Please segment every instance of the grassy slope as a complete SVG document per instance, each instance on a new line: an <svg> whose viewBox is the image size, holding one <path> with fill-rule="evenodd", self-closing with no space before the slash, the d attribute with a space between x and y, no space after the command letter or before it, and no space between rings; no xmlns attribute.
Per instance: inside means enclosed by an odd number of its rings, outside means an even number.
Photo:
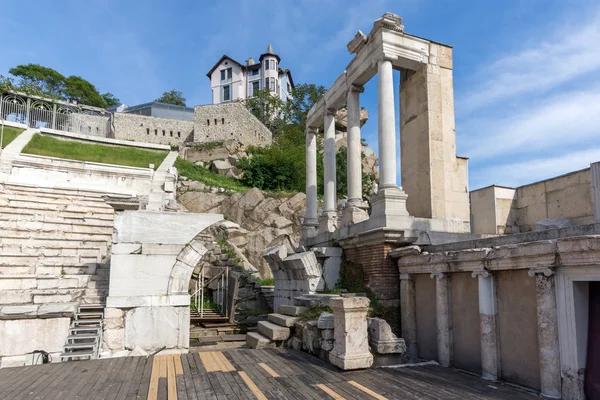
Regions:
<svg viewBox="0 0 600 400"><path fill-rule="evenodd" d="M203 167L194 165L192 162L184 160L181 158L177 158L174 166L178 169L179 175L184 176L194 181L198 181L206 184L204 185L221 187L234 192L247 192L250 188L243 185L240 181L217 173Z"/></svg>
<svg viewBox="0 0 600 400"><path fill-rule="evenodd" d="M159 151L142 149L130 147L93 144L58 139L53 137L36 134L23 150L23 153L54 157L73 160L95 162L144 168L148 168L149 164L154 164L157 169L168 153L167 151Z"/></svg>
<svg viewBox="0 0 600 400"><path fill-rule="evenodd" d="M12 127L4 126L4 128L2 140L2 148L6 147L9 144L21 133L25 130L21 128L16 128Z"/></svg>

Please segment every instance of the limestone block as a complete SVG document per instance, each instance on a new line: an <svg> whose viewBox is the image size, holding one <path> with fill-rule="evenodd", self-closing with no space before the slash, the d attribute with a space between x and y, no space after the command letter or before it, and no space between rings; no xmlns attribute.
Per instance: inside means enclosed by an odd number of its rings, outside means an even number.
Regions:
<svg viewBox="0 0 600 400"><path fill-rule="evenodd" d="M334 330L335 342L334 347L329 354L329 359L331 363L344 370L368 368L373 364L373 357L369 350L368 341L368 329L366 317L369 304L369 299L365 297L338 297L330 299L330 305L334 312L334 320L335 326Z"/></svg>
<svg viewBox="0 0 600 400"><path fill-rule="evenodd" d="M290 336L290 328L280 326L270 322L265 321L261 321L257 324L258 332L271 340L277 341L282 340L287 340Z"/></svg>
<svg viewBox="0 0 600 400"><path fill-rule="evenodd" d="M321 337L320 335L320 331L317 326L317 321L309 321L304 325L302 335L303 349L313 354L318 354L320 347L320 341Z"/></svg>
<svg viewBox="0 0 600 400"><path fill-rule="evenodd" d="M103 333L103 346L113 351L118 351L124 349L124 343L125 331L122 327L117 329L105 329Z"/></svg>
<svg viewBox="0 0 600 400"><path fill-rule="evenodd" d="M406 352L406 345L404 339L398 337L393 333L389 324L385 320L378 318L367 318L369 335L369 343L372 349L379 354L401 354Z"/></svg>
<svg viewBox="0 0 600 400"><path fill-rule="evenodd" d="M294 317L275 313L272 313L268 315L268 320L273 323L281 326L288 327L292 327L299 319L298 317Z"/></svg>
<svg viewBox="0 0 600 400"><path fill-rule="evenodd" d="M69 294L56 294L52 295L34 295L33 298L35 304L52 303L70 302L73 298L74 297Z"/></svg>
<svg viewBox="0 0 600 400"><path fill-rule="evenodd" d="M307 307L294 306L290 305L280 305L278 309L279 313L284 315L293 316L298 316L302 313L307 310Z"/></svg>
<svg viewBox="0 0 600 400"><path fill-rule="evenodd" d="M68 330L71 322L70 318L48 318L44 319L24 319L0 321L0 352L2 357L23 355L38 349L43 349L51 353L60 352L68 334Z"/></svg>
<svg viewBox="0 0 600 400"><path fill-rule="evenodd" d="M33 295L30 293L32 292L27 290L23 291L14 291L0 290L0 304L16 304L31 303Z"/></svg>
<svg viewBox="0 0 600 400"><path fill-rule="evenodd" d="M0 309L0 319L10 319L18 317L20 318L35 317L38 311L39 305L12 305L8 306L2 306Z"/></svg>
<svg viewBox="0 0 600 400"><path fill-rule="evenodd" d="M294 349L294 350L298 350L298 351L302 349L303 342L301 338L297 337L293 337L290 341L290 347Z"/></svg>
<svg viewBox="0 0 600 400"><path fill-rule="evenodd" d="M323 330L326 329L330 330L334 329L334 315L330 313L323 313L319 316L318 321L318 328Z"/></svg>
<svg viewBox="0 0 600 400"><path fill-rule="evenodd" d="M113 255L111 260L110 289L110 296L124 296L167 295L167 286L171 273L172 268L176 260L176 255L154 255L129 254L125 255Z"/></svg>
<svg viewBox="0 0 600 400"><path fill-rule="evenodd" d="M265 198L262 192L258 188L253 188L244 194L239 200L237 204L237 207L243 210L254 210L258 204L262 202Z"/></svg>
<svg viewBox="0 0 600 400"><path fill-rule="evenodd" d="M43 304L39 307L38 312L38 317L42 318L50 316L61 316L70 317L74 315L77 309L77 302L71 302L69 303L55 303Z"/></svg>
<svg viewBox="0 0 600 400"><path fill-rule="evenodd" d="M324 329L322 330L321 331L321 335L322 339L327 340L333 340L334 338L334 330L332 329Z"/></svg>
<svg viewBox="0 0 600 400"><path fill-rule="evenodd" d="M287 256L288 252L286 246L278 246L269 249L264 253L263 257L268 263L273 273L278 270L283 270L283 261Z"/></svg>
<svg viewBox="0 0 600 400"><path fill-rule="evenodd" d="M141 348L140 347L136 347L130 352L129 352L128 356L132 357L135 356L140 356L147 357L148 355L148 353Z"/></svg>
<svg viewBox="0 0 600 400"><path fill-rule="evenodd" d="M125 317L125 339L124 344L127 349L133 349L138 346L146 351L151 352L164 347L169 348L189 348L189 307L139 307L126 312Z"/></svg>
<svg viewBox="0 0 600 400"><path fill-rule="evenodd" d="M266 337L256 332L250 332L246 334L246 344L252 349L258 349L270 347L273 347L275 344L270 340Z"/></svg>
<svg viewBox="0 0 600 400"><path fill-rule="evenodd" d="M328 352L332 350L334 346L334 341L332 340L326 340L322 338L320 341L320 348L323 350L328 351Z"/></svg>
<svg viewBox="0 0 600 400"><path fill-rule="evenodd" d="M284 229L292 226L294 224L290 220L284 217L280 216L275 218L271 224L271 226L272 226L279 229Z"/></svg>

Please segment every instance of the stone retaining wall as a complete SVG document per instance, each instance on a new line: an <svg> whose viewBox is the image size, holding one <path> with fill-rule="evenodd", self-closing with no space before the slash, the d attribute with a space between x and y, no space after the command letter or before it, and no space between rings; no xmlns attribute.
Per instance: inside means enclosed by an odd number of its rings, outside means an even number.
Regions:
<svg viewBox="0 0 600 400"><path fill-rule="evenodd" d="M180 146L185 142L193 139L194 125L194 121L187 121L138 115L126 113L114 113L114 124L115 138L118 139Z"/></svg>

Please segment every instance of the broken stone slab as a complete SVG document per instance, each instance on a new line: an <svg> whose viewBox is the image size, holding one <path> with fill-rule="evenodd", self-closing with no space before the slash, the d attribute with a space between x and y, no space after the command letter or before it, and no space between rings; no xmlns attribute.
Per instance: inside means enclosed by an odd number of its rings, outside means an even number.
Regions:
<svg viewBox="0 0 600 400"><path fill-rule="evenodd" d="M288 252L286 246L279 246L273 247L268 249L263 255L263 257L267 262L273 273L278 270L283 270L283 261L287 256Z"/></svg>
<svg viewBox="0 0 600 400"><path fill-rule="evenodd" d="M271 322L264 321L260 321L257 325L258 331L261 334L265 336L271 340L279 341L283 340L287 340L290 336L290 329L286 327L279 326Z"/></svg>
<svg viewBox="0 0 600 400"><path fill-rule="evenodd" d="M38 317L42 318L46 317L55 316L71 316L75 314L77 307L78 302L70 302L68 303L51 303L43 304L39 307L38 312Z"/></svg>
<svg viewBox="0 0 600 400"><path fill-rule="evenodd" d="M294 336L290 341L290 347L294 349L295 350L301 350L302 348L303 342L301 338Z"/></svg>
<svg viewBox="0 0 600 400"><path fill-rule="evenodd" d="M334 328L334 315L330 313L322 313L319 317L317 322L319 330L320 329L329 329L333 330Z"/></svg>
<svg viewBox="0 0 600 400"><path fill-rule="evenodd" d="M294 317L275 313L272 313L268 315L268 320L273 323L281 326L288 327L292 327L299 319L298 317Z"/></svg>
<svg viewBox="0 0 600 400"><path fill-rule="evenodd" d="M398 337L393 333L389 324L384 319L378 318L367 318L369 337L369 344L374 351L379 354L402 354L406 352L406 345L404 339Z"/></svg>
<svg viewBox="0 0 600 400"><path fill-rule="evenodd" d="M211 166L211 169L217 173L225 175L228 171L234 167L234 166L230 164L228 160L214 160Z"/></svg>
<svg viewBox="0 0 600 400"><path fill-rule="evenodd" d="M144 357L148 356L148 353L138 346L136 346L128 355L129 357L138 356L144 356Z"/></svg>
<svg viewBox="0 0 600 400"><path fill-rule="evenodd" d="M335 340L334 347L329 354L329 361L334 365L344 370L348 370L369 368L373 363L373 356L369 350L368 339L368 327L366 317L370 300L365 297L339 297L330 300L330 307L333 309L335 326L334 333Z"/></svg>
<svg viewBox="0 0 600 400"><path fill-rule="evenodd" d="M317 325L317 321L308 321L303 328L302 337L303 345L303 349L313 354L318 354L320 347L320 338L321 340L320 331Z"/></svg>
<svg viewBox="0 0 600 400"><path fill-rule="evenodd" d="M276 345L268 338L256 332L250 332L246 334L246 344L252 349L258 349L272 347Z"/></svg>
<svg viewBox="0 0 600 400"><path fill-rule="evenodd" d="M303 312L307 310L307 307L296 306L288 305L280 305L278 310L280 314L296 317L303 313Z"/></svg>
<svg viewBox="0 0 600 400"><path fill-rule="evenodd" d="M328 340L321 338L320 343L320 348L328 352L332 350L334 346L334 340Z"/></svg>

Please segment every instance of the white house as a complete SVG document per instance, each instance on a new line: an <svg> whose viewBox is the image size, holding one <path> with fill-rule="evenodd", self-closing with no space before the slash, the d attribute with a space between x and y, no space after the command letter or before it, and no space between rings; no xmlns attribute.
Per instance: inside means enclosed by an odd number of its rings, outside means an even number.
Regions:
<svg viewBox="0 0 600 400"><path fill-rule="evenodd" d="M212 103L216 104L253 97L255 91L269 88L273 94L278 96L285 102L291 97L291 92L294 86L290 70L280 68L280 57L274 52L270 43L265 53L260 56L258 64L251 57L243 64L224 54L207 74L211 81L212 97Z"/></svg>

